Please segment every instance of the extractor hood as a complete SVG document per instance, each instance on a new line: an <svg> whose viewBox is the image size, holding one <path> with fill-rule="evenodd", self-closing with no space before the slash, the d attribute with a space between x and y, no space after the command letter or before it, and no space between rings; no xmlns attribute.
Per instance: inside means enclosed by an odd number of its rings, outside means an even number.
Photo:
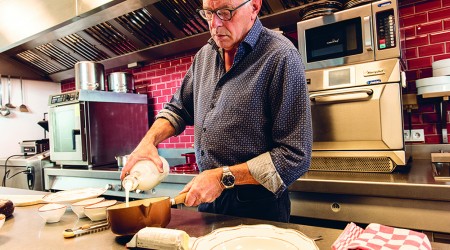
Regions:
<svg viewBox="0 0 450 250"><path fill-rule="evenodd" d="M74 64L79 61L96 61L102 63L106 69L114 68L136 62L147 62L199 49L207 40L210 36L206 21L201 18L195 10L201 6L202 0L48 0L44 1L28 0L2 0L0 4L0 9L7 5L15 7L10 10L11 21L4 23L0 17L0 75L23 76L27 78L39 80L49 80L57 82L74 77ZM266 27L273 28L292 25L299 21L299 11L302 1L287 0L264 0L260 15L261 20ZM25 23L19 28L13 30L3 27L19 20ZM1 33L9 29L7 34ZM1 16L5 14L0 11ZM35 30L31 29L36 26Z"/></svg>

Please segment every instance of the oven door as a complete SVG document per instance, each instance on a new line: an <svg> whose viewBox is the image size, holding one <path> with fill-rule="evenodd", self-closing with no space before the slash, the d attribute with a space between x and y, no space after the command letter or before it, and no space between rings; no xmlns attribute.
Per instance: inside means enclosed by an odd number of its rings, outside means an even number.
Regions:
<svg viewBox="0 0 450 250"><path fill-rule="evenodd" d="M401 94L400 83L390 83L388 84L383 84L319 91L310 93L313 127L313 151L365 151L392 150L403 149L403 132Z"/></svg>
<svg viewBox="0 0 450 250"><path fill-rule="evenodd" d="M360 62L374 61L375 57L372 33L372 14L371 5L369 4L332 14L300 22L297 24L299 43L299 49L301 53L307 70L327 67L338 66Z"/></svg>
<svg viewBox="0 0 450 250"><path fill-rule="evenodd" d="M80 103L75 103L67 105L59 106L49 108L49 128L50 150L50 157L52 161L63 164L70 164L68 163L83 165L87 159L86 151L87 147L86 142L84 111L84 105Z"/></svg>

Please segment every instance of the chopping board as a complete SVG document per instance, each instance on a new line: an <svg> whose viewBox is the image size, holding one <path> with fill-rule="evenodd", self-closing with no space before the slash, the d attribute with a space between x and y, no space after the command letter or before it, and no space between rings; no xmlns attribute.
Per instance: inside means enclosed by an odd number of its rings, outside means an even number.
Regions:
<svg viewBox="0 0 450 250"><path fill-rule="evenodd" d="M18 207L35 205L38 204L46 203L46 202L42 200L45 195L8 195L0 194L0 199L4 199L11 200L14 204L14 206Z"/></svg>

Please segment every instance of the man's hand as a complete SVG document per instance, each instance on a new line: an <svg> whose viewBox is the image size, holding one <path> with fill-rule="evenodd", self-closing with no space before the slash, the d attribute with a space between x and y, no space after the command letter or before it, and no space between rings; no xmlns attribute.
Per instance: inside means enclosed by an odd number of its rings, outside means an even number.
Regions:
<svg viewBox="0 0 450 250"><path fill-rule="evenodd" d="M149 160L153 162L157 167L159 172L163 174L163 164L158 154L157 148L152 145L148 145L143 147L139 146L128 156L126 165L122 168L122 170L120 178L123 180L127 173L129 173L133 167L138 161L143 160Z"/></svg>
<svg viewBox="0 0 450 250"><path fill-rule="evenodd" d="M206 170L201 173L188 183L180 193L188 192L185 201L185 205L190 206L197 206L201 203L208 203L213 202L216 198L220 196L224 188L220 181L222 176L222 168L215 168L217 169Z"/></svg>

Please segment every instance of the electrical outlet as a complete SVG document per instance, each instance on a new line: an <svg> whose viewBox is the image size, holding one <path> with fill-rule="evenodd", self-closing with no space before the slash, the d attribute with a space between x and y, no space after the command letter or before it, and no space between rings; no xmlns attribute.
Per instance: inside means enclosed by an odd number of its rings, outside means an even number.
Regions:
<svg viewBox="0 0 450 250"><path fill-rule="evenodd" d="M423 142L425 141L424 136L424 129L415 129L411 130L404 130L404 136L405 142Z"/></svg>

